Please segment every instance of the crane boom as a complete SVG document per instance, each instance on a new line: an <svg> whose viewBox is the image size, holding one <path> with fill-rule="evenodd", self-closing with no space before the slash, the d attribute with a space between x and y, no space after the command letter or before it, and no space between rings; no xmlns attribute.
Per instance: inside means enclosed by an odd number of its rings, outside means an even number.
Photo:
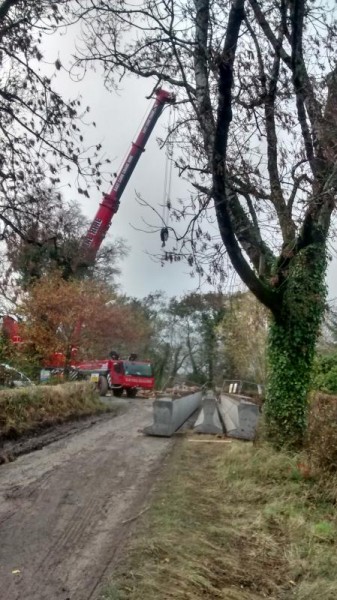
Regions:
<svg viewBox="0 0 337 600"><path fill-rule="evenodd" d="M118 209L120 199L141 155L157 121L162 112L165 104L175 102L174 95L159 88L156 92L156 99L135 142L133 142L130 151L117 176L110 192L104 196L95 217L82 241L82 252L86 257L89 262L93 262L105 236L110 226L112 219Z"/></svg>

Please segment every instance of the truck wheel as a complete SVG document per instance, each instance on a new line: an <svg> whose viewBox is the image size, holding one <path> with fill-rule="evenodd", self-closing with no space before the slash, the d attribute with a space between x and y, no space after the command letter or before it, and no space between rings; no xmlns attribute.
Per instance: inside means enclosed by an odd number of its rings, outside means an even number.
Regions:
<svg viewBox="0 0 337 600"><path fill-rule="evenodd" d="M104 376L100 376L99 379L98 384L98 388L100 396L105 397L108 391L108 382L106 377Z"/></svg>
<svg viewBox="0 0 337 600"><path fill-rule="evenodd" d="M113 390L113 395L116 397L121 397L123 393L123 388L116 388L114 389Z"/></svg>
<svg viewBox="0 0 337 600"><path fill-rule="evenodd" d="M126 391L127 397L130 398L135 398L137 394L137 388L127 388Z"/></svg>

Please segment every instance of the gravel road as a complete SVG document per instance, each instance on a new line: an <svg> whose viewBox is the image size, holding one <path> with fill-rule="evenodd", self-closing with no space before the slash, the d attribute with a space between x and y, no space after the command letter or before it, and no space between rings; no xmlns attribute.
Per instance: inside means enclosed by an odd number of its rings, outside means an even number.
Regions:
<svg viewBox="0 0 337 600"><path fill-rule="evenodd" d="M35 452L22 456L17 461L0 466L0 600L87 600L97 598L102 585L122 553L135 521L134 518L144 507L152 485L172 444L170 439L146 437L138 430L151 423L152 401L138 399L127 402L127 412L114 418L99 421L90 428L78 431Z"/></svg>

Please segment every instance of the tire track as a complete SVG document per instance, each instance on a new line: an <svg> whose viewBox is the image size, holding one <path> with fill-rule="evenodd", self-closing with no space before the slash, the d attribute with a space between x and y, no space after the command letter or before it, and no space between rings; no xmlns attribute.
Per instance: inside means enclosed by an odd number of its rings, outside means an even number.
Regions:
<svg viewBox="0 0 337 600"><path fill-rule="evenodd" d="M136 400L129 404L128 412L106 422L100 422L88 429L2 467L0 473L0 584L2 600L94 600L104 578L123 551L132 523L122 523L139 512L151 488L152 483L165 456L172 444L171 440L145 437L138 430L151 422L151 402L142 400Z"/></svg>

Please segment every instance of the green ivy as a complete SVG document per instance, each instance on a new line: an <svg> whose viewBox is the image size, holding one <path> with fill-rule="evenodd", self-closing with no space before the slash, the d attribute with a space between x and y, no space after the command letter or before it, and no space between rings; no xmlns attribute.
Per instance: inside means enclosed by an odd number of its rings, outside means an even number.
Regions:
<svg viewBox="0 0 337 600"><path fill-rule="evenodd" d="M297 254L291 261L286 278L283 284L280 314L272 319L269 330L268 349L268 382L265 409L265 413L268 435L276 447L286 446L293 447L301 446L307 425L308 393L317 337L324 310L324 304L326 296L325 274L326 270L326 257L325 246L316 244L309 246Z"/></svg>

